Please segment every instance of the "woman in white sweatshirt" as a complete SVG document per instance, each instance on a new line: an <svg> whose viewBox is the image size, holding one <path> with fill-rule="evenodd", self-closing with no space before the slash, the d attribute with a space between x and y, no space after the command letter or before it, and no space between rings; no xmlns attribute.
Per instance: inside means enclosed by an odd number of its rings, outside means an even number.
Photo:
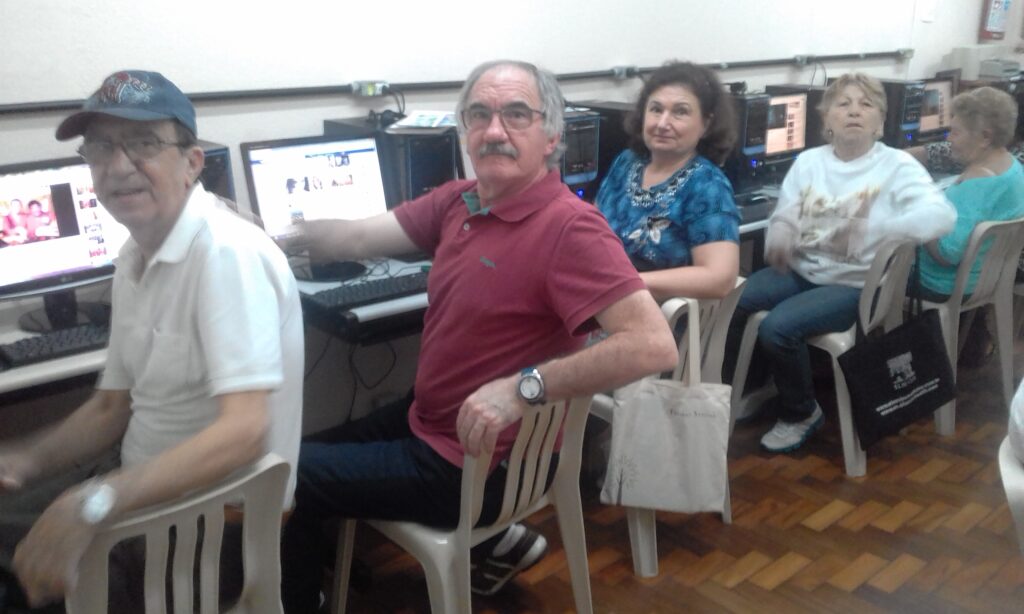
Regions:
<svg viewBox="0 0 1024 614"><path fill-rule="evenodd" d="M881 137L886 108L885 92L878 80L858 72L841 76L825 91L820 108L827 145L801 153L784 180L776 209L770 219L766 238L765 259L771 267L755 272L747 281L732 324L730 347L738 347L738 338L749 314L766 309L770 313L759 328L759 345L779 392L777 424L761 439L762 447L774 453L796 449L824 423L821 410L815 400L806 338L848 329L855 323L860 291L878 248L887 242L911 240L921 244L950 232L957 214L921 165L908 154L876 141Z"/></svg>

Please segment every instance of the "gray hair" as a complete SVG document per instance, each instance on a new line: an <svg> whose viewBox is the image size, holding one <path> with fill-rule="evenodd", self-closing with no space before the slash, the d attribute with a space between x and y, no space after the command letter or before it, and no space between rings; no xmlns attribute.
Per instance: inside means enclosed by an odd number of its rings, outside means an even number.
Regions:
<svg viewBox="0 0 1024 614"><path fill-rule="evenodd" d="M848 86L852 85L858 87L869 101L877 108L883 121L885 120L887 111L887 99L883 85L878 79L863 73L856 72L843 74L828 86L817 109L822 118L822 135L826 142L831 142L831 136L824 121L826 115L840 93Z"/></svg>
<svg viewBox="0 0 1024 614"><path fill-rule="evenodd" d="M460 92L456 110L460 130L464 131L466 127L461 120L463 111L467 108L472 89L483 75L492 69L500 67L516 67L534 76L540 100L540 110L543 114L543 130L548 137L561 137L564 131L564 99L554 74L527 62L514 60L495 60L483 63L474 68L466 80ZM546 159L548 169L554 169L558 167L565 148L564 142L560 141L557 147Z"/></svg>
<svg viewBox="0 0 1024 614"><path fill-rule="evenodd" d="M1004 147L1012 141L1015 133L1018 111L1016 101L1007 93L988 86L984 86L955 96L951 104L952 114L960 120L968 130L974 133L989 131L990 140L993 147Z"/></svg>

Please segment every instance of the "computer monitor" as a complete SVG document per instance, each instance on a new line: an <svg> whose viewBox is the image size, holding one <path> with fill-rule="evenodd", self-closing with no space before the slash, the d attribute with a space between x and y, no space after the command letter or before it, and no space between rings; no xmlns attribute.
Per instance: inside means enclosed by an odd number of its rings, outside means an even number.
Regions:
<svg viewBox="0 0 1024 614"><path fill-rule="evenodd" d="M951 103L954 93L952 78L924 80L924 92L920 115L920 133L922 137L927 133L939 132L944 134L949 129L951 116Z"/></svg>
<svg viewBox="0 0 1024 614"><path fill-rule="evenodd" d="M335 136L316 136L257 142L241 143L241 150L252 211L261 217L267 232L276 239L292 234L295 222L331 219L349 220L366 218L388 211L377 141L374 137L347 138ZM315 267L312 271L313 278L323 280L352 278L364 270L357 262Z"/></svg>
<svg viewBox="0 0 1024 614"><path fill-rule="evenodd" d="M772 156L797 153L805 149L807 114L807 94L803 93L785 95L775 95L770 98L766 130L765 145L765 156Z"/></svg>
<svg viewBox="0 0 1024 614"><path fill-rule="evenodd" d="M114 219L98 201L88 166L79 158L64 158L0 166L0 300L42 294L46 313L27 314L20 322L22 328L37 332L49 329L74 326L87 314L92 321L104 320L108 313L101 309L79 309L74 292L75 287L113 277L113 261L128 236L128 230Z"/></svg>

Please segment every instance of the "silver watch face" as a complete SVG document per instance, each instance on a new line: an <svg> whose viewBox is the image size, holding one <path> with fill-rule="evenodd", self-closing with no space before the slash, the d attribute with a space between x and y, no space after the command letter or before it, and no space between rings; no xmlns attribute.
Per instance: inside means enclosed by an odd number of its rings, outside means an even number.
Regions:
<svg viewBox="0 0 1024 614"><path fill-rule="evenodd" d="M520 379L519 386L520 395L525 399L532 400L539 398L542 392L542 386L540 381L536 376L530 375L526 375Z"/></svg>
<svg viewBox="0 0 1024 614"><path fill-rule="evenodd" d="M82 518L87 524L94 525L100 523L110 514L115 502L116 492L112 487L106 484L102 484L87 494L82 502L81 511Z"/></svg>

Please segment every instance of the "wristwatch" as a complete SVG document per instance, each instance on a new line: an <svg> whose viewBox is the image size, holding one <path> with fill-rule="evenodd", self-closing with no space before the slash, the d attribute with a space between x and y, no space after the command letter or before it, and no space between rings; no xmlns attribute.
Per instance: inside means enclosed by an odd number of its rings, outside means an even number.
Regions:
<svg viewBox="0 0 1024 614"><path fill-rule="evenodd" d="M534 405L544 404L545 400L545 387L541 375L536 367L528 367L521 371L517 387L518 394L527 404Z"/></svg>
<svg viewBox="0 0 1024 614"><path fill-rule="evenodd" d="M117 499L117 494L115 489L107 483L94 482L85 486L81 492L79 516L87 525L98 525L106 519L112 510Z"/></svg>

